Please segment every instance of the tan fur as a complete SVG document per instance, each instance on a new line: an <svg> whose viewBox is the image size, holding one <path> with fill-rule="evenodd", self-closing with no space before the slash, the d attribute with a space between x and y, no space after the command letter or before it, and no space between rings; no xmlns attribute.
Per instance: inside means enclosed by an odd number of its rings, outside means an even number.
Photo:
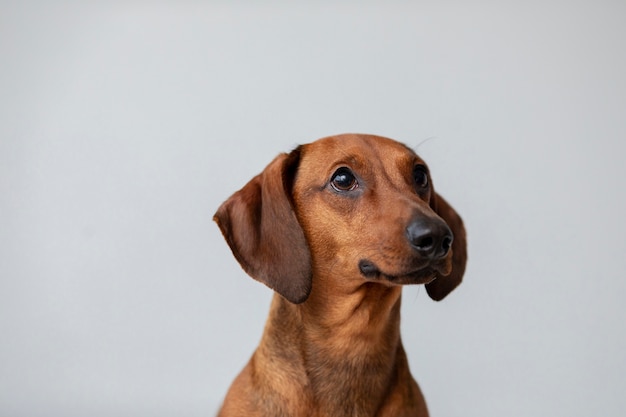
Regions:
<svg viewBox="0 0 626 417"><path fill-rule="evenodd" d="M427 187L416 186L413 174L415 165L425 166L424 162L406 146L389 139L368 135L340 135L300 146L291 153L279 155L263 172L225 202L214 217L238 261L250 275L276 291L261 342L249 362L232 384L220 412L219 417L246 416L340 417L345 416L429 416L420 388L411 376L400 336L400 309L402 284L425 284L429 295L436 300L442 299L461 282L466 262L466 239L463 224L457 213L435 192L429 174ZM444 237L439 245L447 251L438 257L427 257L421 246L407 238L408 225L415 221L453 232L454 239L449 250ZM347 167L356 177L357 189L348 191L334 189L331 184L338 168ZM432 234L437 239L446 233Z"/></svg>

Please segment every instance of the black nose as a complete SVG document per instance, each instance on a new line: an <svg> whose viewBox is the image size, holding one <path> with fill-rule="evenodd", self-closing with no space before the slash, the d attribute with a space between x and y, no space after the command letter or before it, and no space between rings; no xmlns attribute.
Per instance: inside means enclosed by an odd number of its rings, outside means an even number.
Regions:
<svg viewBox="0 0 626 417"><path fill-rule="evenodd" d="M406 229L406 235L412 247L421 255L430 259L439 259L445 257L449 252L453 239L453 235L446 223L438 219L429 219L419 218L412 221Z"/></svg>

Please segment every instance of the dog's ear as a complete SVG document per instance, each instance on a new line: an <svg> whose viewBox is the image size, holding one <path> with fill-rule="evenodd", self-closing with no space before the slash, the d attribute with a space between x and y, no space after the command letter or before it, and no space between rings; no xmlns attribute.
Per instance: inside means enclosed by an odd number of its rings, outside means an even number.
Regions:
<svg viewBox="0 0 626 417"><path fill-rule="evenodd" d="M454 236L452 247L452 269L449 275L444 276L440 275L433 281L425 286L429 296L434 300L439 301L445 297L455 288L461 283L465 270L467 259L467 251L466 232L461 218L455 210L437 193L433 193L430 203L431 208L446 222L452 231Z"/></svg>
<svg viewBox="0 0 626 417"><path fill-rule="evenodd" d="M288 154L281 154L266 167L263 172L255 177L220 206L214 217L234 255L244 270L253 278L265 284L293 303L301 303L308 298L312 283L311 255L304 234L294 212L291 197L291 189L299 161L299 148Z"/></svg>

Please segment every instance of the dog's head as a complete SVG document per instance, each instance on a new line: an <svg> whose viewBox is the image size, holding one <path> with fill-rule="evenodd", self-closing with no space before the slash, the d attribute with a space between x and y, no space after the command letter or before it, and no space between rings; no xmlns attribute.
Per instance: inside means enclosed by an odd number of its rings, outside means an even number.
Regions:
<svg viewBox="0 0 626 417"><path fill-rule="evenodd" d="M341 135L322 139L297 148L289 154L281 154L262 172L221 205L214 217L235 256L247 273L276 291L291 302L299 303L308 299L316 273L336 275L355 286L369 282L385 285L424 284L430 297L440 301L461 282L466 262L466 237L462 220L453 208L434 190L431 175L424 161L406 146L390 139L367 135Z"/></svg>

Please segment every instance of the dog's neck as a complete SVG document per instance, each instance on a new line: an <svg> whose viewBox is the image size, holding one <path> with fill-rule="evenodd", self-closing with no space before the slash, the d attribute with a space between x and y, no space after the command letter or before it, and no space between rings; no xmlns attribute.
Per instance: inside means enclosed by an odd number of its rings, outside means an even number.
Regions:
<svg viewBox="0 0 626 417"><path fill-rule="evenodd" d="M300 305L292 304L275 294L263 339L256 354L273 354L273 362L281 362L279 367L292 376L297 375L301 385L298 393L320 407L319 415L373 415L395 382L400 378L411 378L400 338L400 313L401 287L391 287L373 283L366 283L348 291L325 292L326 285L315 286L308 300ZM285 335L293 336L285 340Z"/></svg>
<svg viewBox="0 0 626 417"><path fill-rule="evenodd" d="M373 349L382 348L388 342L396 343L399 339L400 305L402 288L398 286L392 287L370 282L351 287L347 285L344 289L335 286L334 290L329 290L330 286L322 284L313 289L308 300L299 307L302 322L307 325L310 340L329 347L334 352L343 352L351 357L371 354ZM341 340L341 345L331 346L335 339ZM351 341L346 347L346 339ZM391 348L396 346L387 346Z"/></svg>

